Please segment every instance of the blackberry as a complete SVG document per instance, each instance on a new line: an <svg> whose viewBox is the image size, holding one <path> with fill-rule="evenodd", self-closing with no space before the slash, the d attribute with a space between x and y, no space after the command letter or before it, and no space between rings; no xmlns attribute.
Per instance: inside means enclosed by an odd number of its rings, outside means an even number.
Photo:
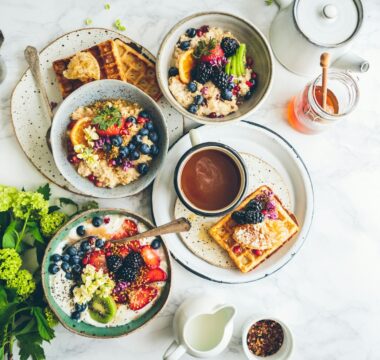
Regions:
<svg viewBox="0 0 380 360"><path fill-rule="evenodd" d="M107 265L108 269L112 272L115 272L122 266L123 262L122 257L118 255L112 255L108 257L107 258Z"/></svg>
<svg viewBox="0 0 380 360"><path fill-rule="evenodd" d="M131 282L135 280L137 278L139 271L139 269L125 267L124 266L120 268L117 273L117 279L123 281Z"/></svg>
<svg viewBox="0 0 380 360"><path fill-rule="evenodd" d="M252 210L248 210L245 214L245 222L248 223L255 224L263 222L264 218L264 216L261 212L257 212Z"/></svg>
<svg viewBox="0 0 380 360"><path fill-rule="evenodd" d="M225 38L223 38L221 42L221 48L222 48L224 52L226 57L230 57L234 55L239 47L239 44L235 39L227 37Z"/></svg>
<svg viewBox="0 0 380 360"><path fill-rule="evenodd" d="M200 83L203 84L204 84L209 80L210 80L213 73L213 69L210 63L201 63L197 65L195 73L195 80Z"/></svg>
<svg viewBox="0 0 380 360"><path fill-rule="evenodd" d="M252 210L256 212L261 212L263 209L263 204L261 202L254 200L250 200L246 207L247 210Z"/></svg>
<svg viewBox="0 0 380 360"><path fill-rule="evenodd" d="M124 260L124 266L128 268L137 269L139 269L144 263L144 261L140 253L136 252L130 252L126 257Z"/></svg>
<svg viewBox="0 0 380 360"><path fill-rule="evenodd" d="M241 211L236 211L232 213L232 219L238 224L245 224L245 212Z"/></svg>
<svg viewBox="0 0 380 360"><path fill-rule="evenodd" d="M215 85L222 91L225 89L227 89L229 84L229 75L222 71L221 69L217 68L216 68L213 73L212 76L212 80Z"/></svg>

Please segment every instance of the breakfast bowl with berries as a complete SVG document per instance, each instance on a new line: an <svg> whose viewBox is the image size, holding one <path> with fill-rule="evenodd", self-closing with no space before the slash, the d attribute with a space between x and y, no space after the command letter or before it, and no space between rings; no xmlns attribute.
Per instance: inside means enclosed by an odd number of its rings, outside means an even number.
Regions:
<svg viewBox="0 0 380 360"><path fill-rule="evenodd" d="M53 120L51 134L51 142L54 159L58 168L64 177L82 193L96 197L115 198L136 194L149 185L154 179L165 158L168 147L168 139L166 122L160 109L154 100L133 85L116 80L98 80L81 87L66 98L57 111Z"/></svg>
<svg viewBox="0 0 380 360"><path fill-rule="evenodd" d="M162 42L157 59L157 75L159 84L163 93L171 104L185 116L201 123L223 123L240 120L247 117L262 104L269 92L272 84L273 74L273 57L268 42L257 28L242 18L230 14L214 12L194 14L181 21L171 29Z"/></svg>
<svg viewBox="0 0 380 360"><path fill-rule="evenodd" d="M46 299L61 323L70 330L84 336L103 338L127 335L146 324L160 312L167 302L171 285L171 272L170 257L165 244L160 237L152 238L145 238L115 244L112 240L118 240L141 233L154 227L149 221L136 214L119 209L95 209L80 214L67 223L51 240L45 253L42 268L42 283Z"/></svg>

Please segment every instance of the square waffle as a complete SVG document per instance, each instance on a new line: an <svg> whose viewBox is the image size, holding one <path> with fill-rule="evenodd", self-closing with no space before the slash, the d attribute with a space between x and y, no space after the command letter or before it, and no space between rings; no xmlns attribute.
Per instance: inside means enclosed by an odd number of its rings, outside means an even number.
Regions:
<svg viewBox="0 0 380 360"><path fill-rule="evenodd" d="M276 204L276 208L278 215L278 219L274 220L266 219L264 221L265 231L269 232L274 242L272 247L261 252L261 255L255 255L252 250L237 243L232 237L234 229L237 225L235 221L231 217L232 212L225 216L209 229L209 234L221 247L227 251L229 256L240 270L245 273L253 269L270 256L294 236L298 233L299 227L295 216L284 207L280 199L274 194L274 200ZM243 201L234 211L243 210L248 202L264 191L272 191L268 186L261 186L246 198ZM241 247L242 251L232 251L237 244Z"/></svg>
<svg viewBox="0 0 380 360"><path fill-rule="evenodd" d="M119 39L115 39L115 43L117 46L123 73L124 81L125 81L136 86L153 98L153 99L158 100L162 95L158 85L156 77L155 64L143 55L139 50L132 46L134 44L127 44Z"/></svg>
<svg viewBox="0 0 380 360"><path fill-rule="evenodd" d="M108 40L82 51L88 51L93 55L99 64L100 70L100 79L109 79L124 80L124 77L118 52L117 47L113 40ZM61 93L63 98L67 97L71 93L82 85L93 80L83 82L77 79L68 79L62 74L67 68L73 56L63 59L57 60L53 62L53 70L55 71L59 84Z"/></svg>

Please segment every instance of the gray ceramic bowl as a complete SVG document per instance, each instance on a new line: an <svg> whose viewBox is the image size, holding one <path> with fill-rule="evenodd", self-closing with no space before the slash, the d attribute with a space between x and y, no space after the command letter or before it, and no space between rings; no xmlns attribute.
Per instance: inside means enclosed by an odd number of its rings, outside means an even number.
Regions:
<svg viewBox="0 0 380 360"><path fill-rule="evenodd" d="M51 143L54 160L60 172L72 185L85 194L96 197L103 198L118 198L133 195L139 192L148 186L154 179L159 169L162 165L165 159L168 149L168 134L166 122L163 114L154 100L136 87L130 84L116 80L99 80L87 84L81 87L67 97L62 103L58 109L54 117L51 130ZM67 152L66 145L67 137L66 133L71 113L79 107L88 105L100 100L115 99L119 98L138 103L146 110L151 113L154 124L159 136L159 144L160 152L158 156L153 159L149 172L135 181L123 186L118 186L112 189L96 187L88 179L81 177L67 159Z"/></svg>
<svg viewBox="0 0 380 360"><path fill-rule="evenodd" d="M161 90L172 106L185 116L194 120L200 123L208 124L223 123L240 120L247 117L257 109L263 102L267 96L271 88L273 79L273 56L269 44L262 33L254 25L243 19L234 15L218 12L207 12L194 14L182 20L173 27L164 38L158 53L156 65L158 82ZM168 71L171 65L172 56L177 42L180 37L189 28L198 28L203 25L206 25L219 27L232 33L237 37L239 41L247 45L247 56L252 56L254 63L254 70L257 74L257 85L254 94L251 98L240 105L238 111L223 118L213 119L192 114L180 105L169 90L168 81Z"/></svg>

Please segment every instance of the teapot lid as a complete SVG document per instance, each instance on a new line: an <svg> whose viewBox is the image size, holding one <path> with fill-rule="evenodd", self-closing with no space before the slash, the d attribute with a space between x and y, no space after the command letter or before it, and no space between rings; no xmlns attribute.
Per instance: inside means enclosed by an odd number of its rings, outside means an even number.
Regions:
<svg viewBox="0 0 380 360"><path fill-rule="evenodd" d="M294 4L293 13L295 21L299 29L309 41L317 45L327 47L336 47L349 40L356 34L360 27L363 17L363 8L360 0L296 0Z"/></svg>

